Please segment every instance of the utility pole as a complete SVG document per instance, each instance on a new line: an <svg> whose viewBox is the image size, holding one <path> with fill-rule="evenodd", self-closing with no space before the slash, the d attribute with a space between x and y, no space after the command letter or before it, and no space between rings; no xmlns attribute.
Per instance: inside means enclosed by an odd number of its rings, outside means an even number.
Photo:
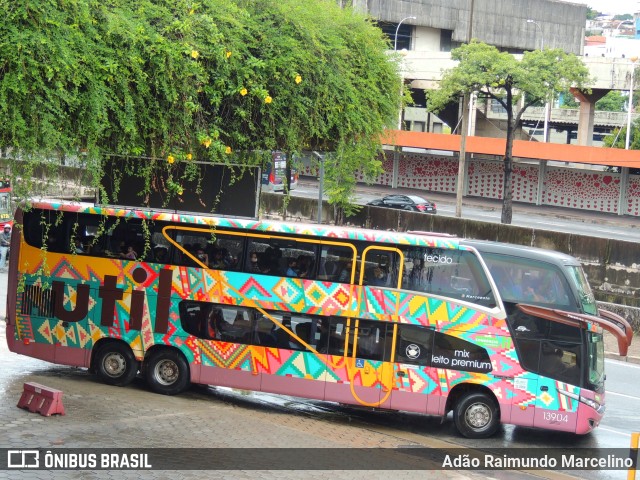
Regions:
<svg viewBox="0 0 640 480"><path fill-rule="evenodd" d="M456 209L455 216L459 218L462 216L462 200L464 193L464 188L466 172L466 145L468 125L469 108L470 98L470 92L465 92L463 102L462 114L461 137L459 157L459 166L457 182L456 197ZM468 43L470 43L472 38L474 4L474 0L470 0L470 12L468 30Z"/></svg>

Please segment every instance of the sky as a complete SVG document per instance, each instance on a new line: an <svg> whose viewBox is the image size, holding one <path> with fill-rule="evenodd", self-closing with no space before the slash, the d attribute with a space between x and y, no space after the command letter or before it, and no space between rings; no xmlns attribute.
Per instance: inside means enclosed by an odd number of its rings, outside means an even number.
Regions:
<svg viewBox="0 0 640 480"><path fill-rule="evenodd" d="M593 9L606 14L610 14L614 15L627 13L632 14L637 11L640 11L640 1L636 0L564 0L574 3L586 4Z"/></svg>

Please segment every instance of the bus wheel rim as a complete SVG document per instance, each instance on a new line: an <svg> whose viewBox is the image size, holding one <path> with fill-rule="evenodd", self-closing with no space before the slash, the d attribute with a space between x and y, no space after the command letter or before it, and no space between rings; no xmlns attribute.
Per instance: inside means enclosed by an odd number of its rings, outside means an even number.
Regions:
<svg viewBox="0 0 640 480"><path fill-rule="evenodd" d="M473 403L466 411L466 420L469 425L476 429L480 429L486 427L490 423L492 415L490 408L486 404L482 403Z"/></svg>
<svg viewBox="0 0 640 480"><path fill-rule="evenodd" d="M126 370L126 360L122 354L116 352L112 352L105 356L103 362L103 366L105 371L109 376L114 377L118 377L122 375Z"/></svg>
<svg viewBox="0 0 640 480"><path fill-rule="evenodd" d="M179 377L179 370L178 366L175 362L171 360L166 359L159 362L156 366L154 371L156 380L161 384L166 386L171 385L177 381Z"/></svg>

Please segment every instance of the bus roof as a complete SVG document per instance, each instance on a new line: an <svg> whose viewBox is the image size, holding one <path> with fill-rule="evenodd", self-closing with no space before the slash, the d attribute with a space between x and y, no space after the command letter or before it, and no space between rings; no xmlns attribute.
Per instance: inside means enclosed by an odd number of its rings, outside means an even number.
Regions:
<svg viewBox="0 0 640 480"><path fill-rule="evenodd" d="M491 241L467 239L461 239L459 243L476 248L481 253L492 253L530 259L554 264L560 266L581 266L580 262L574 257L564 253L542 248Z"/></svg>
<svg viewBox="0 0 640 480"><path fill-rule="evenodd" d="M205 215L186 213L178 213L172 210L159 210L114 206L102 206L89 203L52 200L35 200L30 203L31 207L51 210L70 211L70 212L144 219L156 221L176 222L233 229L245 229L263 232L301 235L324 238L332 241L346 240L354 240L404 245L426 246L435 248L458 249L468 249L461 246L459 238L446 236L417 234L339 226L296 222L286 222L274 220L260 220L244 218L234 218L226 216Z"/></svg>

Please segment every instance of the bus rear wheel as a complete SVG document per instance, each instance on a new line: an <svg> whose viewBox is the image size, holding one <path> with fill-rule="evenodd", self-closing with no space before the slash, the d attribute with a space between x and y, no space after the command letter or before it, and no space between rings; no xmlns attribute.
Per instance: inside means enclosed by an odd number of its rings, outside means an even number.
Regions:
<svg viewBox="0 0 640 480"><path fill-rule="evenodd" d="M95 359L96 371L100 380L107 384L117 386L125 386L131 383L137 375L139 364L129 346L116 342L110 342L98 348Z"/></svg>
<svg viewBox="0 0 640 480"><path fill-rule="evenodd" d="M484 438L489 437L495 433L499 426L499 409L494 400L486 394L481 392L476 392L467 394L460 398L455 407L454 412L454 419L456 427L461 434L468 438Z"/></svg>
<svg viewBox="0 0 640 480"><path fill-rule="evenodd" d="M189 384L189 370L187 362L181 354L175 351L162 349L152 352L146 362L145 372L147 381L150 387L154 392L166 395L174 395L179 393L187 388Z"/></svg>

